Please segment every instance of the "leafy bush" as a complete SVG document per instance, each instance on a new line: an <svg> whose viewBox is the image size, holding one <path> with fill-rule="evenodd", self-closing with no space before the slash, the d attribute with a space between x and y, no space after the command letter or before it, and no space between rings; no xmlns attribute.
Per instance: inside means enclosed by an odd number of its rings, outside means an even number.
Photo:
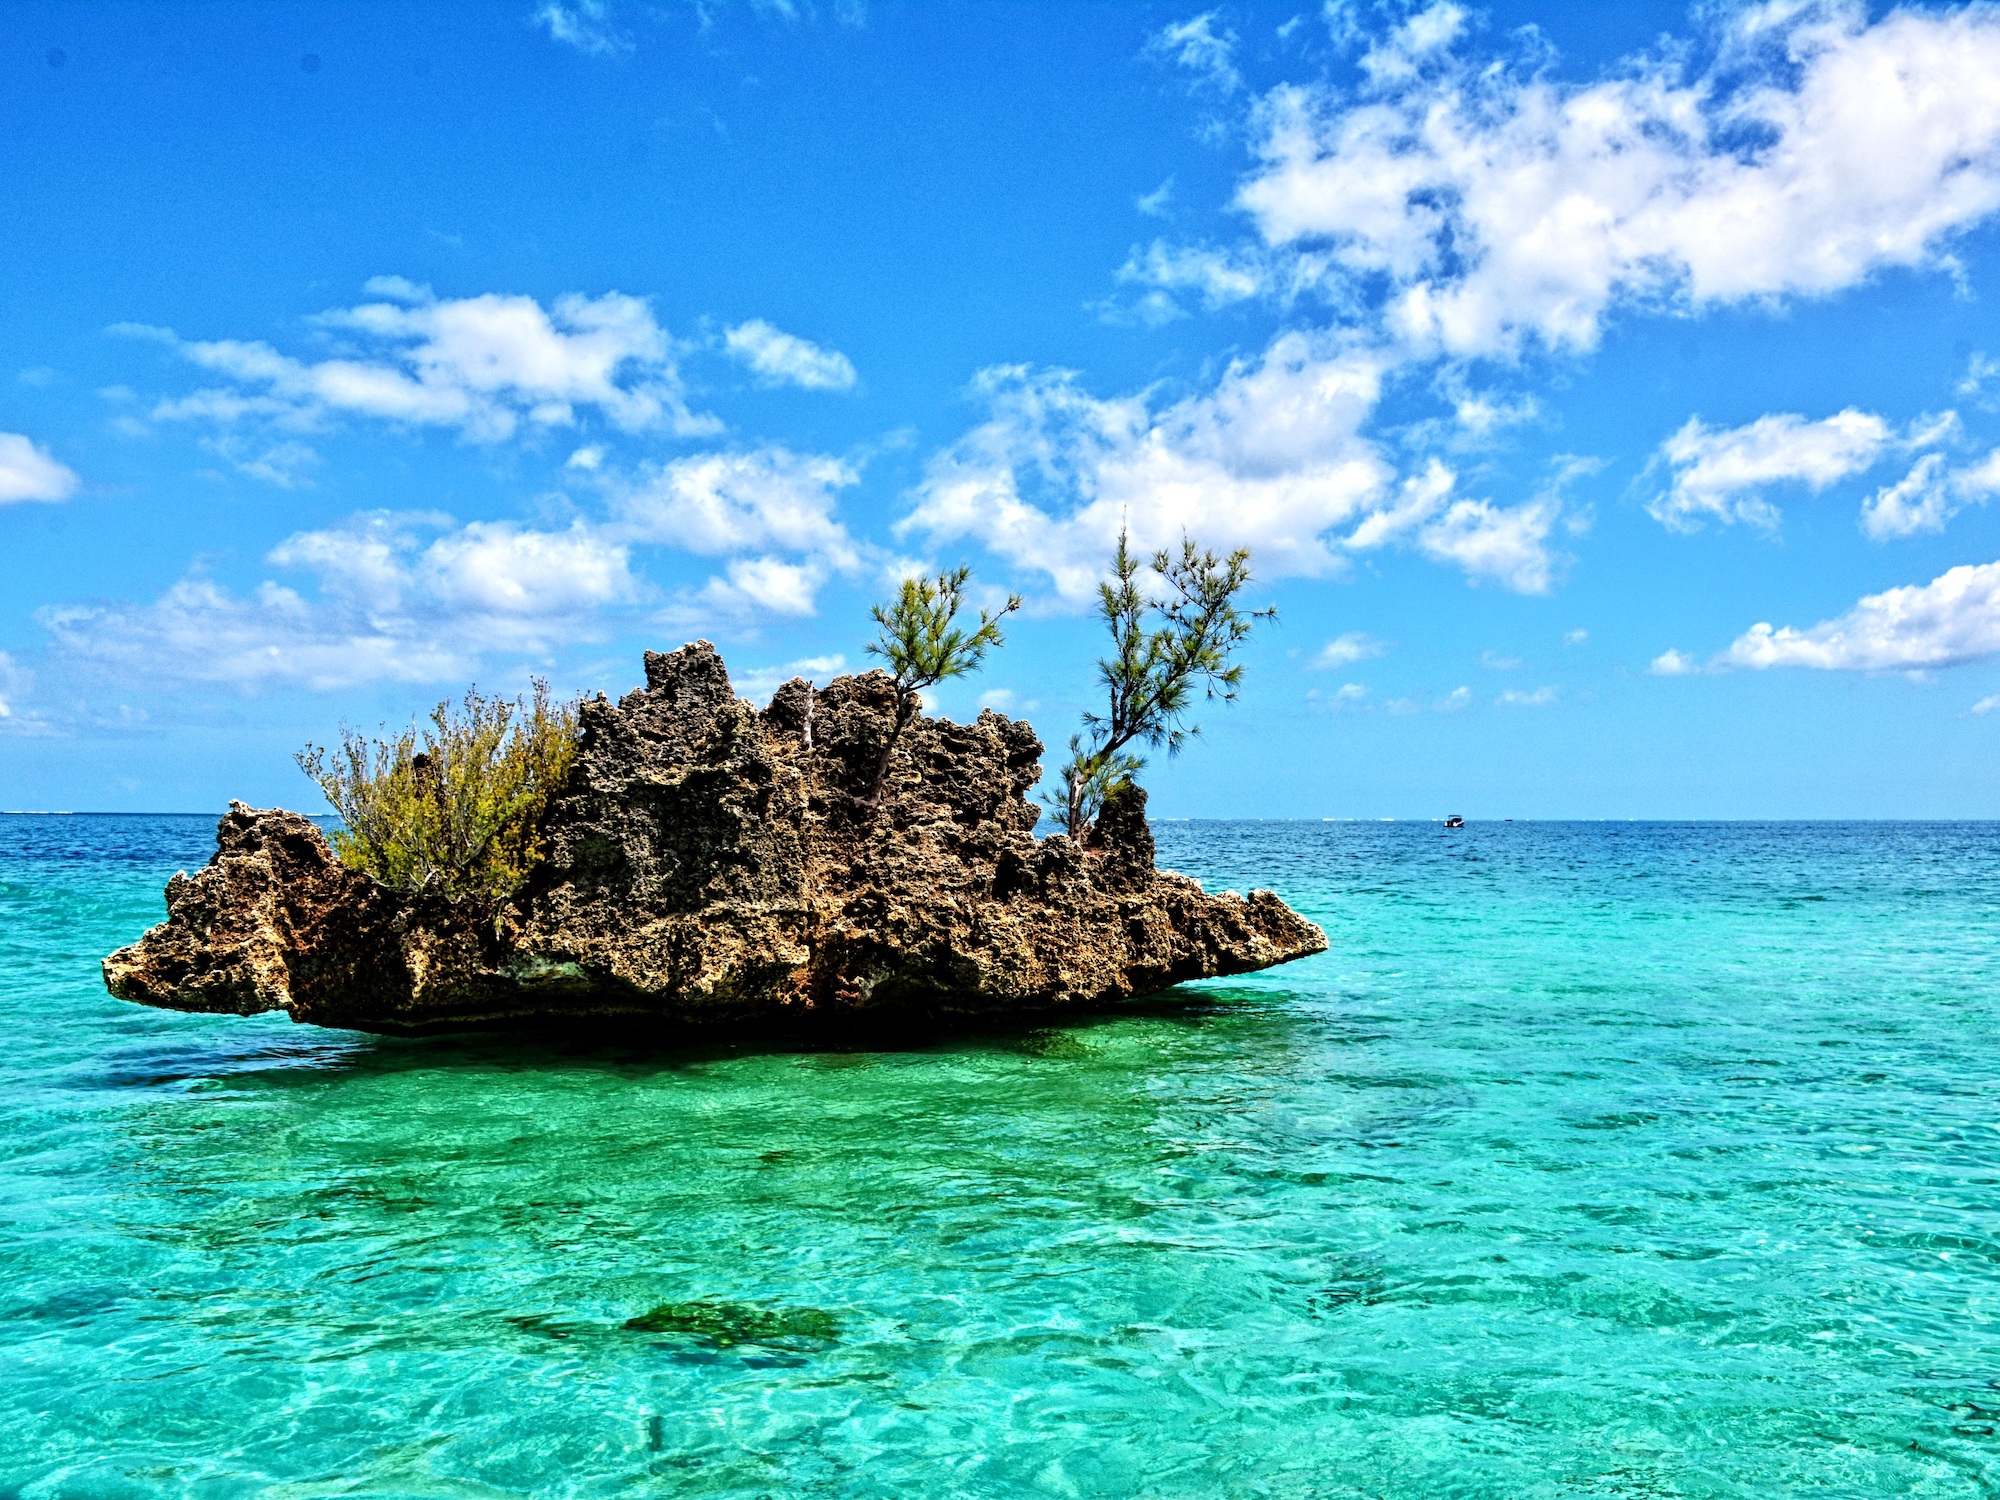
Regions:
<svg viewBox="0 0 2000 1500"><path fill-rule="evenodd" d="M415 723L390 739L370 739L344 726L337 751L311 744L295 758L344 821L331 840L341 860L397 891L435 890L454 900L502 898L517 889L543 854L542 823L546 807L560 787L577 751L577 704L551 704L547 682L535 678L531 697L520 699L487 698L469 688L461 703L439 702L421 731Z"/></svg>

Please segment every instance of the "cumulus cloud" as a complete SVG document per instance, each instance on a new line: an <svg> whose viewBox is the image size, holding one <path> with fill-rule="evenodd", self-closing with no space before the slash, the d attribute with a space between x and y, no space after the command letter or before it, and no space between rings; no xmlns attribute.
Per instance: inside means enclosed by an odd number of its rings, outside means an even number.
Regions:
<svg viewBox="0 0 2000 1500"><path fill-rule="evenodd" d="M1862 504L1861 523L1863 531L1873 539L1882 540L1942 530L1951 517L1970 504L1982 503L2000 491L2000 449L1996 449L1978 464L1952 469L1945 454L1935 452L1923 455L1902 479L1881 489Z"/></svg>
<svg viewBox="0 0 2000 1500"><path fill-rule="evenodd" d="M1019 567L1048 574L1061 598L1078 603L1090 597L1122 525L1140 550L1172 545L1184 531L1217 548L1249 547L1261 576L1330 576L1342 572L1353 554L1400 544L1527 592L1545 590L1556 563L1544 545L1559 508L1551 501L1509 508L1455 496L1456 476L1439 461L1397 486L1393 469L1361 432L1379 397L1385 367L1379 355L1325 336L1296 331L1280 334L1258 358L1234 361L1212 388L1160 405L1150 392L1119 398L1095 398L1068 372L1002 366L982 373L974 387L991 411L988 420L931 460L898 534L920 531L939 542L972 537Z"/></svg>
<svg viewBox="0 0 2000 1500"><path fill-rule="evenodd" d="M1467 360L1591 348L1621 306L1686 312L1837 292L1890 267L1947 267L1953 238L2000 209L2000 10L1895 11L1872 24L1859 0L1808 0L1714 11L1701 45L1666 44L1594 81L1563 82L1540 51L1521 63L1470 54L1468 8L1446 2L1411 11L1365 50L1359 89L1293 84L1268 91L1247 116L1255 160L1235 196L1255 235L1238 246L1157 241L1134 249L1115 275L1138 299L1104 306L1108 319L1159 322L1254 297L1275 299L1292 316L1324 297L1334 327L1291 327L1186 394L1093 395L1069 372L996 366L977 379L988 419L932 459L902 527L941 540L973 538L1020 567L1047 572L1065 600L1085 600L1122 517L1144 546L1171 540L1181 530L1253 549L1266 576L1336 576L1356 554L1393 544L1523 593L1548 592L1563 569L1557 529L1581 527L1555 483L1520 505L1460 492L1460 475L1427 454L1476 443L1536 415L1534 402L1470 388ZM1653 509L1668 525L1776 519L1769 492L1786 483L1819 488L1943 437L1852 409L1818 421L1780 414L1731 430L1691 421L1661 451L1672 481ZM1444 370L1435 387L1458 408L1456 423L1414 423L1397 434L1416 460L1401 473L1369 431L1385 381L1425 366ZM1235 66L1231 40L1210 12L1157 34L1149 50L1198 71Z"/></svg>
<svg viewBox="0 0 2000 1500"><path fill-rule="evenodd" d="M816 613L816 593L831 571L821 559L789 560L778 556L766 555L730 560L723 575L711 578L695 597L700 604L727 615L742 616L761 614L802 617Z"/></svg>
<svg viewBox="0 0 2000 1500"><path fill-rule="evenodd" d="M66 500L81 487L81 479L75 472L23 435L0 432L0 504L34 501L52 502Z"/></svg>
<svg viewBox="0 0 2000 1500"><path fill-rule="evenodd" d="M1528 691L1509 689L1502 692L1496 700L1500 705L1515 707L1540 707L1552 705L1559 700L1559 689L1551 685Z"/></svg>
<svg viewBox="0 0 2000 1500"><path fill-rule="evenodd" d="M1952 237L2000 208L2000 97L1989 84L2000 64L2000 13L1981 5L1940 13L1898 9L1871 25L1859 0L1812 0L1726 12L1712 68L1689 77L1677 49L1632 61L1597 83L1563 83L1541 68L1465 59L1449 48L1464 23L1455 6L1433 6L1369 54L1370 85L1356 98L1321 87L1279 87L1261 101L1255 125L1259 164L1237 194L1266 245L1321 255L1341 285L1374 289L1390 327L1413 347L1462 356L1514 356L1530 341L1554 349L1589 349L1615 306L1632 303L1698 308L1845 289L1886 268L1943 266Z"/></svg>
<svg viewBox="0 0 2000 1500"><path fill-rule="evenodd" d="M1759 622L1737 639L1722 657L1730 665L1756 669L1796 666L1828 670L1924 670L1975 661L2000 651L2000 563L1954 567L1927 584L1898 587L1864 597L1846 613L1804 629Z"/></svg>
<svg viewBox="0 0 2000 1500"><path fill-rule="evenodd" d="M1985 716L2000 707L2000 695L1991 695L1976 701L1968 711L1971 715L1980 716Z"/></svg>
<svg viewBox="0 0 2000 1500"><path fill-rule="evenodd" d="M1318 669L1334 669L1382 655L1386 648L1384 643L1364 632L1355 631L1346 633L1326 643L1313 659L1312 666Z"/></svg>
<svg viewBox="0 0 2000 1500"><path fill-rule="evenodd" d="M392 298L322 315L316 322L348 348L324 360L300 360L260 341L182 339L170 330L123 324L114 331L161 340L195 365L232 382L159 403L152 412L156 420L201 420L225 425L257 417L296 427L316 427L337 414L370 417L411 426L447 426L480 443L506 440L522 429L571 427L588 411L627 431L668 430L684 436L718 433L721 423L686 406L673 342L643 300L616 293L560 296L547 309L531 297L494 294L442 300L399 278L378 278L370 287Z"/></svg>
<svg viewBox="0 0 2000 1500"><path fill-rule="evenodd" d="M468 677L484 654L539 652L560 641L590 635L599 612L639 595L624 546L577 525L562 531L538 531L506 522L475 522L459 527L443 516L377 513L354 518L344 526L293 534L266 559L276 567L315 576L313 595L269 579L244 596L200 575L185 577L151 602L50 608L38 614L58 652L76 661L156 682L218 682L249 687L291 685L327 690L375 680L432 681Z"/></svg>
<svg viewBox="0 0 2000 1500"><path fill-rule="evenodd" d="M1772 414L1735 428L1717 429L1693 418L1663 444L1655 460L1671 470L1671 487L1647 506L1652 515L1673 530L1693 530L1706 518L1724 523L1743 522L1768 529L1777 526L1780 513L1764 496L1769 487L1792 482L1816 491L1872 467L1892 439L1891 427L1881 417L1850 408L1816 422L1795 414Z"/></svg>
<svg viewBox="0 0 2000 1500"><path fill-rule="evenodd" d="M614 493L610 534L634 542L668 545L700 555L729 558L723 575L711 579L697 597L708 605L731 614L766 612L797 616L813 614L816 591L833 573L856 573L873 552L855 540L837 516L838 492L859 483L859 472L847 462L822 455L802 455L774 446L760 449L695 455L645 469L637 480Z"/></svg>
<svg viewBox="0 0 2000 1500"><path fill-rule="evenodd" d="M1699 665L1693 657L1677 649L1670 648L1651 661L1648 670L1651 675L1662 676L1675 676L1690 675L1699 671Z"/></svg>
<svg viewBox="0 0 2000 1500"><path fill-rule="evenodd" d="M728 329L724 339L727 352L771 384L792 384L808 390L850 391L856 383L857 371L845 354L781 331L766 321L754 319Z"/></svg>

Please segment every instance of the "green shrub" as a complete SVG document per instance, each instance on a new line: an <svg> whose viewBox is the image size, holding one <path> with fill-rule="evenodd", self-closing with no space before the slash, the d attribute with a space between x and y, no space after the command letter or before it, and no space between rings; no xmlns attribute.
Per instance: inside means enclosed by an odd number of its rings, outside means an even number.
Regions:
<svg viewBox="0 0 2000 1500"><path fill-rule="evenodd" d="M439 702L425 726L412 725L390 739L370 739L344 726L337 751L311 744L295 758L344 821L330 839L341 860L397 891L435 890L454 900L499 899L517 890L543 854L542 818L574 759L577 743L577 704L552 705L546 681L535 678L532 695L521 699L486 698L469 688L461 703Z"/></svg>

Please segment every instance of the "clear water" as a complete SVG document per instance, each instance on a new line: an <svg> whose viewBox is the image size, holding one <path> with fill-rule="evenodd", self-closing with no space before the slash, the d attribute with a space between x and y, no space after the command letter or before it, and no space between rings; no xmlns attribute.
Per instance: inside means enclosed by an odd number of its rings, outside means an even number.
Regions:
<svg viewBox="0 0 2000 1500"><path fill-rule="evenodd" d="M2000 838L1995 826L1162 825L1164 860L1222 885L1272 884L1330 930L1329 956L1124 1015L1050 1031L813 1056L742 1048L667 1055L489 1040L390 1042L257 1020L154 1014L105 997L95 960L158 916L163 878L207 857L208 820L0 818L0 1496L62 1496L1983 1496L2000 1490Z"/></svg>

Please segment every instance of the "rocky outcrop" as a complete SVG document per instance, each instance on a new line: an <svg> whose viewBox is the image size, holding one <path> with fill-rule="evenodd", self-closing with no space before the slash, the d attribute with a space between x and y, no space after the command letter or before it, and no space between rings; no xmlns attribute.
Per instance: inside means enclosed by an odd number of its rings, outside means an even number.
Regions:
<svg viewBox="0 0 2000 1500"><path fill-rule="evenodd" d="M581 705L581 749L547 822L548 857L513 899L480 908L392 892L338 862L316 825L300 815L231 804L209 866L167 885L168 920L104 961L106 985L119 997L173 1009L244 1014L283 1009L296 1021L394 1034L598 1019L700 1028L838 1027L1090 1007L1204 977L1254 971L1325 949L1325 935L1268 891L1208 895L1190 878L1156 870L1142 790L1112 797L1087 843L1033 834L1041 745L1029 725L988 711L970 725L919 717L901 737L878 798L866 796L893 722L894 688L883 673L783 685L762 712L735 696L715 648L701 641L670 654L647 653L645 686L615 704L600 696Z"/></svg>

